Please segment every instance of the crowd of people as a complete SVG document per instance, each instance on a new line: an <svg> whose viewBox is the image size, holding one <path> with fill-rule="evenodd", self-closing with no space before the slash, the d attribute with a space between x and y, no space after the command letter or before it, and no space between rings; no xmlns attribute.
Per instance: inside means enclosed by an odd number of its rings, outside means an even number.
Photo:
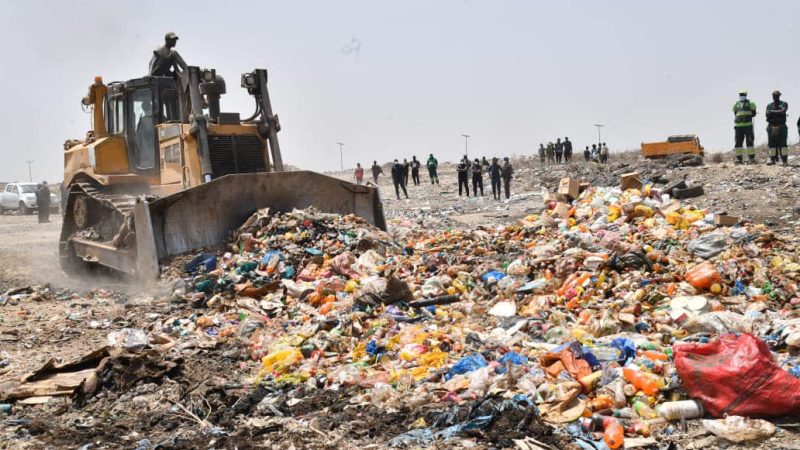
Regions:
<svg viewBox="0 0 800 450"><path fill-rule="evenodd" d="M484 174L488 175L491 185L494 200L500 200L504 191L506 199L510 198L510 184L513 173L513 168L508 157L504 158L501 165L498 158L493 158L491 164L485 157L481 159L475 158L472 163L466 155L458 163L457 168L459 191L459 196L465 195L469 197L469 181L472 180L472 191L474 196L484 195L483 179ZM400 192L408 199L409 175L414 187L421 184L420 175L421 163L414 155L410 161L404 159L402 163L398 159L394 160L391 170L391 176L397 199L401 199ZM425 163L428 171L429 178L431 185L439 185L438 160L431 153ZM383 168L374 160L371 168L373 183L377 185L379 176L384 174ZM354 175L356 183L360 185L364 183L364 168L358 162ZM503 188L501 192L501 183Z"/></svg>
<svg viewBox="0 0 800 450"><path fill-rule="evenodd" d="M459 196L470 196L470 180L471 180L473 196L484 196L483 175L489 176L493 198L501 201L503 193L506 199L510 198L510 184L513 174L513 168L508 157L504 157L501 164L499 158L492 158L491 162L485 157L471 161L465 154L456 166ZM408 198L409 175L414 186L420 186L421 162L413 155L411 161L395 159L391 169L391 176L397 198L401 199L400 192ZM566 164L572 162L573 152L573 143L566 136L563 141L558 137L555 142L550 142L546 145L540 144L538 152L542 166L556 164ZM608 162L609 150L605 142L586 147L584 154L585 161L591 161L603 164ZM426 166L431 184L439 185L438 168L438 160L431 153L426 162ZM377 185L379 176L384 174L383 168L374 160L371 169L373 183ZM364 169L359 162L355 170L355 182L360 185L364 183Z"/></svg>
<svg viewBox="0 0 800 450"><path fill-rule="evenodd" d="M566 136L562 142L558 137L555 142L550 141L547 145L540 143L538 153L541 165L567 164L571 162L573 155L573 144ZM587 145L584 151L584 158L586 162L592 161L605 164L608 160L608 148L605 142L598 144L592 144L591 150Z"/></svg>

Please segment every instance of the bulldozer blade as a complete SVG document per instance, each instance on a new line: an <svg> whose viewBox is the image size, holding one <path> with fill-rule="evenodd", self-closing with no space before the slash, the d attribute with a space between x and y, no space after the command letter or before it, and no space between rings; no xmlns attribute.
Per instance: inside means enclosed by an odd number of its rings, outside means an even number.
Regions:
<svg viewBox="0 0 800 450"><path fill-rule="evenodd" d="M158 276L158 261L168 257L223 243L252 213L261 208L269 208L274 212L288 212L313 206L322 212L346 215L355 214L376 227L387 230L378 188L359 185L310 171L296 171L227 175L195 187L148 202L142 196L138 199L134 212L137 252L137 271L141 280L151 280Z"/></svg>

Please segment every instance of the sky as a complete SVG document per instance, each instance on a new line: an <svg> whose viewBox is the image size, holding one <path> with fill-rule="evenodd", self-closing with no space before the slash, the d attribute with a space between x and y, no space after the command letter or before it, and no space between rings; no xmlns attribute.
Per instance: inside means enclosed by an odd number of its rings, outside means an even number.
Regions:
<svg viewBox="0 0 800 450"><path fill-rule="evenodd" d="M741 88L746 88L759 110L755 130L757 143L767 141L763 111L774 89L780 89L790 106L790 142L797 141L796 127L800 39L797 29L800 1L772 1L765 5L750 1L514 1L510 0L216 1L25 1L0 0L0 45L7 62L0 71L4 103L0 111L3 144L0 148L0 181L27 180L29 159L34 179L61 180L64 140L84 137L92 117L81 110L80 100L97 74L107 81L143 77L152 53L168 30L180 36L177 49L190 65L215 68L228 82L228 94L222 98L222 110L250 116L254 102L238 84L240 74L259 67L269 70L269 88L274 111L279 115L282 127L279 137L285 163L322 172L340 167L339 141L344 143L344 167L436 154L440 161L456 160L464 151L464 134L469 134L469 156L505 156L534 154L539 143L568 135L579 150L597 140L596 123L603 124L602 137L612 151L638 148L641 142L662 141L670 134L697 134L708 151L730 151L733 144L733 105Z"/></svg>

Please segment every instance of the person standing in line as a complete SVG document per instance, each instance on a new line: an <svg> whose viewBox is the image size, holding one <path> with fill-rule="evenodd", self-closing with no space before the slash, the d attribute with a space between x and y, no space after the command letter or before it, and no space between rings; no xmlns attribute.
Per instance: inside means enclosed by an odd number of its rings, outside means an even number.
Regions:
<svg viewBox="0 0 800 450"><path fill-rule="evenodd" d="M562 163L563 151L563 145L560 139L561 138L558 138L555 144L555 157L557 165Z"/></svg>
<svg viewBox="0 0 800 450"><path fill-rule="evenodd" d="M49 223L50 203L50 192L46 181L44 181L36 186L35 196L37 207L38 219L38 223Z"/></svg>
<svg viewBox="0 0 800 450"><path fill-rule="evenodd" d="M410 173L410 164L407 160L405 157L402 165L403 167L404 178L404 182L406 186L408 185L408 181Z"/></svg>
<svg viewBox="0 0 800 450"><path fill-rule="evenodd" d="M589 148L589 146L587 145L584 151L584 157L586 162L589 162L591 154Z"/></svg>
<svg viewBox="0 0 800 450"><path fill-rule="evenodd" d="M419 186L420 184L419 170L421 166L420 162L416 158L416 156L412 156L411 166L411 170L412 180L415 186Z"/></svg>
<svg viewBox="0 0 800 450"><path fill-rule="evenodd" d="M544 167L546 158L546 151L543 144L541 142L538 150L538 154L540 159L540 163L542 167Z"/></svg>
<svg viewBox="0 0 800 450"><path fill-rule="evenodd" d="M756 104L747 98L747 91L743 89L739 93L739 99L732 108L735 118L734 126L735 130L735 145L734 152L736 159L735 164L742 164L745 152L751 165L755 163L754 133L752 119L757 114L756 109ZM742 147L746 140L747 151Z"/></svg>
<svg viewBox="0 0 800 450"><path fill-rule="evenodd" d="M482 169L484 173L488 173L488 169L490 166L490 164L486 157L484 156L481 161Z"/></svg>
<svg viewBox="0 0 800 450"><path fill-rule="evenodd" d="M555 162L555 148L553 143L549 142L546 148L546 154L548 165L553 165Z"/></svg>
<svg viewBox="0 0 800 450"><path fill-rule="evenodd" d="M769 165L777 164L779 158L784 166L788 164L788 151L787 147L788 131L786 124L788 107L788 103L780 100L781 92L777 90L772 93L773 101L766 108L766 119L768 124L767 129L770 160Z"/></svg>
<svg viewBox="0 0 800 450"><path fill-rule="evenodd" d="M354 176L356 181L357 185L361 185L363 181L364 171L360 164L361 163L357 163L357 167L356 167Z"/></svg>
<svg viewBox="0 0 800 450"><path fill-rule="evenodd" d="M394 164L392 168L392 179L398 201L400 198L399 191L402 187L402 190L406 198L409 198L407 192L405 184L406 177L406 173L404 169L404 165L399 163L397 159L395 159Z"/></svg>
<svg viewBox="0 0 800 450"><path fill-rule="evenodd" d="M599 162L599 152L597 148L597 144L592 144L591 155L591 160L595 162Z"/></svg>
<svg viewBox="0 0 800 450"><path fill-rule="evenodd" d="M482 177L482 165L479 159L475 158L471 169L472 175L472 181L474 197L478 195L478 190L480 187L480 195L484 196Z"/></svg>
<svg viewBox="0 0 800 450"><path fill-rule="evenodd" d="M510 184L513 174L513 168L510 163L508 157L504 157L504 163L501 169L501 176L503 180L504 186L505 195L506 199L510 199Z"/></svg>
<svg viewBox="0 0 800 450"><path fill-rule="evenodd" d="M468 178L469 164L466 159L462 159L457 166L458 181L459 187L459 196L463 195L462 194L462 189L466 191L466 196L469 197L469 187Z"/></svg>
<svg viewBox="0 0 800 450"><path fill-rule="evenodd" d="M568 137L565 137L564 144L563 142L564 148L564 159L565 163L569 163L571 161L573 150L571 141L569 141Z"/></svg>
<svg viewBox="0 0 800 450"><path fill-rule="evenodd" d="M604 164L608 162L609 151L607 146L605 142L602 143L602 147L600 150L600 162Z"/></svg>
<svg viewBox="0 0 800 450"><path fill-rule="evenodd" d="M377 164L377 161L374 161L372 166L371 169L373 177L373 183L377 185L379 175L384 173L383 172L382 167Z"/></svg>
<svg viewBox="0 0 800 450"><path fill-rule="evenodd" d="M438 185L439 181L437 170L438 170L438 161L431 152L426 163L426 166L428 170L431 183L433 186L434 182Z"/></svg>
<svg viewBox="0 0 800 450"><path fill-rule="evenodd" d="M488 171L489 173L493 197L496 201L501 199L501 173L502 169L498 162L498 158L494 157Z"/></svg>

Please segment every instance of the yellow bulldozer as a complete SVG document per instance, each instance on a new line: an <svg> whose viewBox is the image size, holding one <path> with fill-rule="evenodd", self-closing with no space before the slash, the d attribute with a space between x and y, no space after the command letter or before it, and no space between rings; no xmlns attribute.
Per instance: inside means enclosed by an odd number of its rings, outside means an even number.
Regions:
<svg viewBox="0 0 800 450"><path fill-rule="evenodd" d="M226 93L225 79L213 70L190 66L181 76L151 76L106 84L98 76L81 103L93 113L93 128L82 141L70 140L64 146L64 182L66 198L59 247L62 268L68 273L99 265L146 280L159 276L159 262L172 256L220 244L250 215L258 209L267 208L274 212L289 212L295 208L317 207L321 212L358 215L379 228L386 228L380 195L375 187L361 186L309 171L285 171L278 141L279 119L273 112L267 87L268 72L262 68L241 75L241 85L255 100L255 113L243 120L239 114L221 112L220 97Z"/></svg>

